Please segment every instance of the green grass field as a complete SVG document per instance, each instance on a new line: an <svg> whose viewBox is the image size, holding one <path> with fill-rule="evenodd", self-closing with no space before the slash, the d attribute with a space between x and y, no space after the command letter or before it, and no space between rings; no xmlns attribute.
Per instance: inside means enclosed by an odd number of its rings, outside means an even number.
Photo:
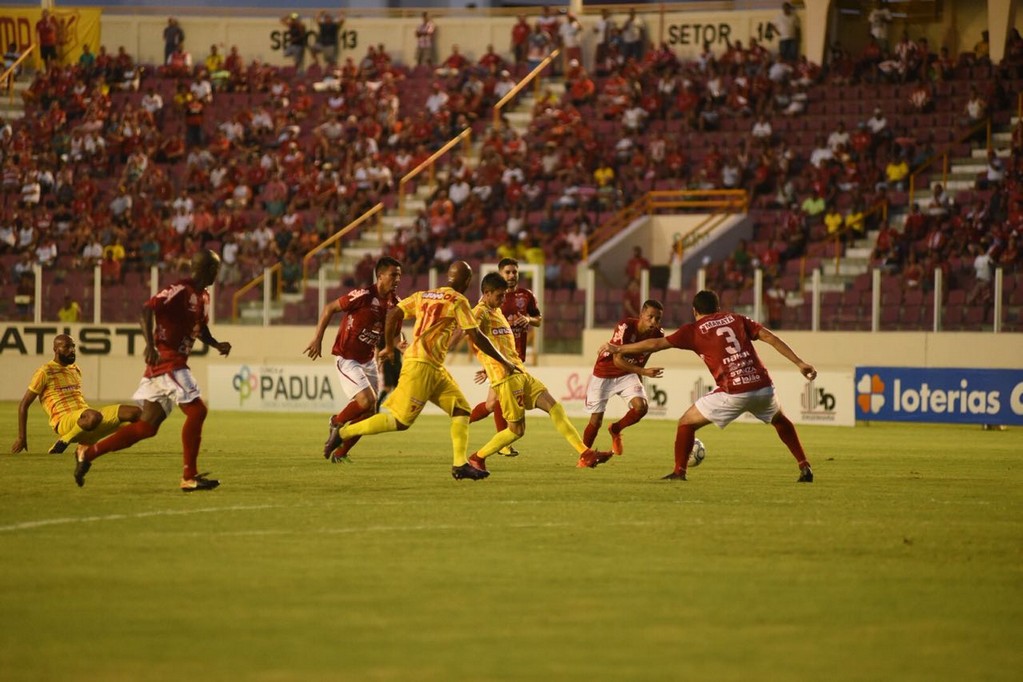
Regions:
<svg viewBox="0 0 1023 682"><path fill-rule="evenodd" d="M176 413L154 440L98 460L82 490L73 485L71 456L42 455L52 438L36 405L29 435L34 454L0 455L0 679L10 680L524 680L1015 680L1023 666L1023 429L987 433L978 427L874 425L845 429L806 426L800 429L818 480L810 486L795 483L799 471L770 428L747 425L701 431L709 457L684 483L658 480L671 469L672 422L644 422L626 432L626 454L595 470L574 469L575 458L541 413L531 416L519 459L491 458L489 481L452 481L447 420L425 417L408 432L363 439L348 465L330 465L319 456L326 415L251 415L211 412L200 462L224 482L218 491L185 495L177 491L181 416ZM6 402L2 447L13 441L15 404ZM490 436L489 422L471 427L471 449Z"/></svg>

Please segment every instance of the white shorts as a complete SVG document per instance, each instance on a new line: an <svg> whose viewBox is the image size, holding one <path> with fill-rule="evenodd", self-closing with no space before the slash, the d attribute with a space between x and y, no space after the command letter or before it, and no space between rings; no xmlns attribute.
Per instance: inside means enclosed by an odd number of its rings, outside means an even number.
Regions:
<svg viewBox="0 0 1023 682"><path fill-rule="evenodd" d="M762 389L738 394L730 394L723 391L714 391L703 396L696 401L695 405L701 414L717 426L723 428L747 411L758 419L765 423L770 423L779 410L774 388L770 386Z"/></svg>
<svg viewBox="0 0 1023 682"><path fill-rule="evenodd" d="M133 396L133 400L140 404L146 401L157 403L161 406L166 414L171 414L174 404L188 403L200 398L200 391L189 368L182 368L170 373L152 377L143 377L136 391Z"/></svg>
<svg viewBox="0 0 1023 682"><path fill-rule="evenodd" d="M602 378L592 375L588 382L585 405L586 412L592 414L605 412L606 404L612 395L619 395L628 403L633 397L647 398L644 386L639 375L631 373L620 377L608 378Z"/></svg>
<svg viewBox="0 0 1023 682"><path fill-rule="evenodd" d="M342 389L350 401L356 395L369 387L375 395L378 391L378 371L375 359L363 363L340 357L336 357L336 366Z"/></svg>

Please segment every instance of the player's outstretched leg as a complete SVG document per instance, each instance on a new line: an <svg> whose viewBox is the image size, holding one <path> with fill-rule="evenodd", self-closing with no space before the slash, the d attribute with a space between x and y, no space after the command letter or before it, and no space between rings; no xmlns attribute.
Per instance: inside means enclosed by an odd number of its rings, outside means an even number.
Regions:
<svg viewBox="0 0 1023 682"><path fill-rule="evenodd" d="M800 470L798 482L811 483L814 479L813 473L802 446L794 425L780 410L774 417L771 422L783 442L796 460Z"/></svg>
<svg viewBox="0 0 1023 682"><path fill-rule="evenodd" d="M588 448L592 448L599 433L599 430L602 423L603 413L591 415L589 421L584 429L582 437L583 442Z"/></svg>
<svg viewBox="0 0 1023 682"><path fill-rule="evenodd" d="M499 402L495 404L493 412L495 427L498 432L506 430L508 423L504 416ZM500 449L497 453L503 456L514 457L519 456L520 452L509 444L509 445Z"/></svg>
<svg viewBox="0 0 1023 682"><path fill-rule="evenodd" d="M624 429L636 423L642 419L647 412L647 402L635 397L631 403L628 410L622 418L608 427L608 431L612 441L612 452L616 455L622 455L624 451L621 433ZM641 401L637 404L636 405L636 401Z"/></svg>
<svg viewBox="0 0 1023 682"><path fill-rule="evenodd" d="M673 472L663 477L666 480L686 480L686 472L689 456L695 442L695 427L688 424L678 424L674 446L674 458L675 464Z"/></svg>
<svg viewBox="0 0 1023 682"><path fill-rule="evenodd" d="M510 428L506 428L497 433L476 452L469 457L469 463L476 468L486 472L485 459L491 455L499 452L508 447L514 442L520 438L522 434L517 434Z"/></svg>
<svg viewBox="0 0 1023 682"><path fill-rule="evenodd" d="M84 486L84 479L86 474L90 470L92 461L106 453L121 450L127 448L141 440L155 436L158 431L158 426L143 420L140 420L119 429L109 436L92 445L79 444L76 450L75 457L76 465L74 478L79 487Z"/></svg>
<svg viewBox="0 0 1023 682"><path fill-rule="evenodd" d="M586 445L577 430L568 417L562 405L554 401L549 392L545 392L537 399L536 406L547 412L555 427L559 433L579 455L576 468L593 468L609 460L612 456L612 452L597 451Z"/></svg>
<svg viewBox="0 0 1023 682"><path fill-rule="evenodd" d="M354 423L374 413L357 399L353 399L337 414L331 416L328 423L329 427L328 437L324 445L323 455L325 459L330 459L332 454L341 444L339 430L347 424Z"/></svg>
<svg viewBox="0 0 1023 682"><path fill-rule="evenodd" d="M75 460L74 479L78 487L83 487L85 482L85 477L91 467L91 460L85 459L85 453L89 447L83 444L76 447Z"/></svg>
<svg viewBox="0 0 1023 682"><path fill-rule="evenodd" d="M203 424L209 412L204 402L200 398L187 403L181 403L179 407L185 416L185 420L182 429L183 463L183 472L180 487L182 491L187 492L213 490L221 484L219 480L208 478L208 474L198 472L197 463L201 443Z"/></svg>
<svg viewBox="0 0 1023 682"><path fill-rule="evenodd" d="M349 453L354 446L361 440L361 436L357 435L343 441L338 437L339 444L335 449L330 452L328 456L331 463L350 463ZM374 413L364 412L349 422L349 424L355 424L371 417Z"/></svg>
<svg viewBox="0 0 1023 682"><path fill-rule="evenodd" d="M474 406L470 415L470 423L474 423L483 419L490 415L491 411L487 406L486 400Z"/></svg>

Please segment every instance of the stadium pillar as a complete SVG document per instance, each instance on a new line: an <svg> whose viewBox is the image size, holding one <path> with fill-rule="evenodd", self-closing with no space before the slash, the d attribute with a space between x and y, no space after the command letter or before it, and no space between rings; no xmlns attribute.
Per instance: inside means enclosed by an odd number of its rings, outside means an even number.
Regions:
<svg viewBox="0 0 1023 682"><path fill-rule="evenodd" d="M827 42L827 28L829 24L829 15L831 0L804 0L805 12L802 24L802 31L804 38L804 52L810 62L823 65ZM1011 0L999 0L1007 3Z"/></svg>
<svg viewBox="0 0 1023 682"><path fill-rule="evenodd" d="M93 293L94 297L93 308L93 324L99 324L101 320L102 289L101 265L94 265L93 276Z"/></svg>
<svg viewBox="0 0 1023 682"><path fill-rule="evenodd" d="M987 8L990 54L992 64L999 64L1004 58L1006 43L1010 26L1015 26L1015 3L1011 0L988 0Z"/></svg>

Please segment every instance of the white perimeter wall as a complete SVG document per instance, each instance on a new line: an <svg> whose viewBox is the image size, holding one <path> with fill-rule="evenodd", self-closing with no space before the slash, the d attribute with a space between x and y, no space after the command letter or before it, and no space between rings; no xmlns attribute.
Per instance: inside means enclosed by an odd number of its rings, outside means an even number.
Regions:
<svg viewBox="0 0 1023 682"><path fill-rule="evenodd" d="M814 386L806 385L788 362L761 344L760 353L779 387L783 407L800 422L852 423L853 375L856 366L1015 368L1023 367L1023 335L983 333L881 333L781 332L781 336L806 360L815 364L822 373ZM215 325L215 337L233 343L235 351L229 359L193 356L191 366L207 399L215 409L322 411L338 409L346 402L337 387L331 358L309 361L302 352L312 335L312 327L270 327ZM127 332L133 327L74 325L68 330L80 340L78 363L83 370L86 398L101 403L129 400L142 374L141 345L138 341L130 354ZM1 325L0 360L0 400L20 400L34 369L52 357L51 346L58 325ZM652 399L659 398L652 407L652 416L676 418L695 395L712 386L712 379L700 360L694 354L670 349L655 356L650 365L666 367L665 376L648 384ZM582 416L583 393L598 346L610 338L610 329L584 331L583 355L543 355L535 372L573 415ZM486 391L469 381L476 368L463 352L452 355L449 364L471 401L482 400ZM824 420L811 395L822 389L839 398L835 414ZM619 400L608 406L609 417L624 412ZM249 393L243 397L237 383L249 381ZM324 339L325 351L333 339ZM0 420L13 428L13 420Z"/></svg>

